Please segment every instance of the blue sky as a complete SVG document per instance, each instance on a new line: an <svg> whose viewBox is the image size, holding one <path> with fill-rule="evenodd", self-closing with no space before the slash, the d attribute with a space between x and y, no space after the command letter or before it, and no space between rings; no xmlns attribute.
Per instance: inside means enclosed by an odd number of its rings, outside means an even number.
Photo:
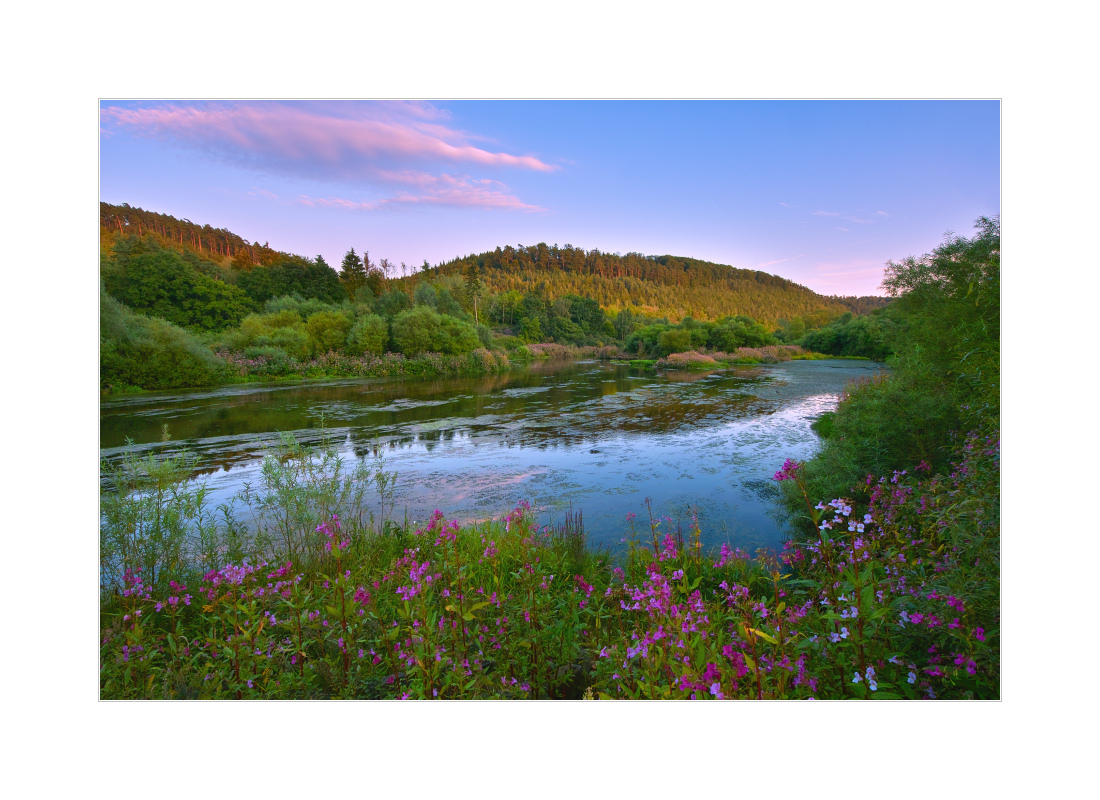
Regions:
<svg viewBox="0 0 1100 800"><path fill-rule="evenodd" d="M250 240L337 264L348 247L412 266L513 244L558 243L611 252L682 255L779 274L824 294L877 294L885 261L929 252L948 230L967 235L976 217L1000 213L1000 107L997 101L475 101L101 102L100 195L103 201L129 204L229 229Z"/></svg>

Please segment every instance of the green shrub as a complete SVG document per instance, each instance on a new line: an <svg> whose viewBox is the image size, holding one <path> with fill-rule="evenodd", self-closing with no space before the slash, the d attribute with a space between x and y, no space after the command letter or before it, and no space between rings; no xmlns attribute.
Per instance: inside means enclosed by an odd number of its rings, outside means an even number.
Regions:
<svg viewBox="0 0 1100 800"><path fill-rule="evenodd" d="M189 332L162 319L136 314L107 294L101 285L100 330L100 375L101 389L117 389L129 386L145 389L162 389L212 385L224 381L227 375L227 365Z"/></svg>
<svg viewBox="0 0 1100 800"><path fill-rule="evenodd" d="M477 330L473 325L451 316L443 315L440 319L440 339L438 345L438 352L457 355L471 352L482 346Z"/></svg>
<svg viewBox="0 0 1100 800"><path fill-rule="evenodd" d="M673 353L679 353L692 349L691 333L687 330L681 329L671 329L663 332L659 335L657 343L658 349L663 356L667 356Z"/></svg>
<svg viewBox="0 0 1100 800"><path fill-rule="evenodd" d="M407 356L412 356L434 350L439 339L440 315L426 306L419 306L399 314L394 318L392 332L394 344L398 351Z"/></svg>
<svg viewBox="0 0 1100 800"><path fill-rule="evenodd" d="M389 336L389 328L385 320L380 316L369 314L358 318L348 334L346 350L347 354L357 356L366 353L380 355L385 351Z"/></svg>
<svg viewBox="0 0 1100 800"><path fill-rule="evenodd" d="M351 323L347 316L341 313L329 311L320 311L310 315L306 322L306 331L308 335L311 349L316 354L341 350L346 343Z"/></svg>

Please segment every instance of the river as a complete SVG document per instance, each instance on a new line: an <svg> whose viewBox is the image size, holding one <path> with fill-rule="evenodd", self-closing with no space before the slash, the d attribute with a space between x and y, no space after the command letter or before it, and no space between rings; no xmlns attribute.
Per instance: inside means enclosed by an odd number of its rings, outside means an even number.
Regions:
<svg viewBox="0 0 1100 800"><path fill-rule="evenodd" d="M348 458L365 457L380 447L388 470L397 472L396 515L424 521L435 508L464 521L500 516L521 500L530 501L540 523L559 522L570 509L582 512L589 543L618 550L627 531L626 515L636 513L639 530L649 537L645 498L650 498L654 516L667 517L687 531L695 513L708 548L725 542L748 551L780 545L785 532L775 518L773 474L787 458L809 458L820 444L809 423L822 412L833 409L847 381L871 376L885 367L868 361L824 360L736 368L708 373L664 372L597 361L541 362L504 375L430 380L348 380L239 386L103 399L100 418L101 458L118 458L128 437L139 450L160 450L162 425L168 425L172 446L192 450L214 504L230 499L247 482L258 485L262 457L285 431L308 443L330 435Z"/></svg>

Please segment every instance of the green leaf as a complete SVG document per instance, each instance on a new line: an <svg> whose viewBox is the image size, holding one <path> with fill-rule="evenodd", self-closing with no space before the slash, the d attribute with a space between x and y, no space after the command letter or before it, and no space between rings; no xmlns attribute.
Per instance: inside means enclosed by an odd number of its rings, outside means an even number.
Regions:
<svg viewBox="0 0 1100 800"><path fill-rule="evenodd" d="M754 628L750 628L753 632L772 644L778 644L778 642L775 638L764 632Z"/></svg>

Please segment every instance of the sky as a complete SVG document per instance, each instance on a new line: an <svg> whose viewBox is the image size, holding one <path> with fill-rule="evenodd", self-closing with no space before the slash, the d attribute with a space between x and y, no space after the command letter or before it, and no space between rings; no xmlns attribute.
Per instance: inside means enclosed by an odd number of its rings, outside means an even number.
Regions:
<svg viewBox="0 0 1100 800"><path fill-rule="evenodd" d="M1000 214L1000 105L999 101L206 101L101 101L100 105L100 198L228 229L249 240L338 265L348 248L411 267L510 245L565 244L608 252L680 255L777 274L824 294L879 295L885 262L930 252L948 231L969 236L978 217Z"/></svg>

